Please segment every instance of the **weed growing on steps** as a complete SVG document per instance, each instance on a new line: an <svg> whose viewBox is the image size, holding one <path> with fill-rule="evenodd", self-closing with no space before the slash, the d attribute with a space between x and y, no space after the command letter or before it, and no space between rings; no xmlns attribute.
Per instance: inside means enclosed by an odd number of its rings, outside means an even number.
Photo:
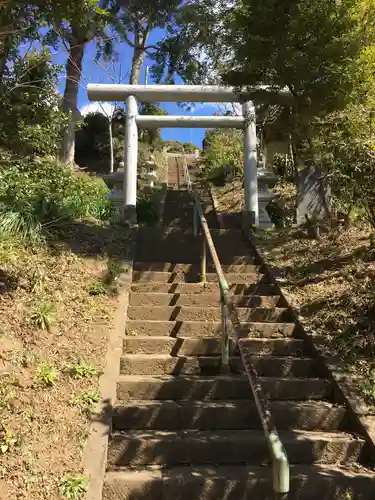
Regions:
<svg viewBox="0 0 375 500"><path fill-rule="evenodd" d="M87 290L90 295L95 296L108 294L116 292L115 284L122 273L127 271L127 269L123 267L122 263L113 259L108 259L107 268L104 276L99 278L94 278L89 281L87 285Z"/></svg>
<svg viewBox="0 0 375 500"><path fill-rule="evenodd" d="M35 305L35 308L30 317L31 323L38 328L49 331L55 319L56 314L56 310L55 306L51 303L42 300Z"/></svg>
<svg viewBox="0 0 375 500"><path fill-rule="evenodd" d="M42 363L38 368L37 377L39 381L42 385L46 387L50 386L54 386L57 380L58 374L56 370L50 365L46 363Z"/></svg>
<svg viewBox="0 0 375 500"><path fill-rule="evenodd" d="M61 481L60 486L60 492L63 497L67 500L80 500L86 492L88 487L88 479L87 477L75 474L69 474Z"/></svg>
<svg viewBox="0 0 375 500"><path fill-rule="evenodd" d="M105 282L109 285L113 284L125 270L122 265L122 263L112 259L108 259L107 268L107 272L105 278Z"/></svg>
<svg viewBox="0 0 375 500"><path fill-rule="evenodd" d="M78 363L76 364L67 365L66 368L67 373L73 378L78 379L89 378L98 376L100 373L94 365L83 363Z"/></svg>

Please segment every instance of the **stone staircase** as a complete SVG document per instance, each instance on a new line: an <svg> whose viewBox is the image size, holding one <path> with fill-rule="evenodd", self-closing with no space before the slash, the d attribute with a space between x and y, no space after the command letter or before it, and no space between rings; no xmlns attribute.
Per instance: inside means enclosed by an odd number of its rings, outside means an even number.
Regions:
<svg viewBox="0 0 375 500"><path fill-rule="evenodd" d="M184 177L183 160L183 156L168 156L168 187L172 188L176 187L178 189L182 188L184 184Z"/></svg>
<svg viewBox="0 0 375 500"><path fill-rule="evenodd" d="M103 495L104 500L274 500L268 450L255 404L238 352L234 351L231 360L231 373L220 374L220 316L219 289L212 264L208 260L207 283L200 284L200 256L202 240L191 235L192 199L190 192L170 190L167 194L163 229L139 229L119 378L117 382L117 401L113 414ZM275 423L291 464L291 491L288 500L365 500L375 498L374 476L359 465L366 457L365 439L355 434L346 408L336 403L332 383L322 377L316 362L310 355L302 339L296 337L296 329L290 312L253 258L248 244L239 230L220 230L211 204L206 203L206 212L217 251L236 303L244 334L251 339L248 346L264 391L269 397Z"/></svg>

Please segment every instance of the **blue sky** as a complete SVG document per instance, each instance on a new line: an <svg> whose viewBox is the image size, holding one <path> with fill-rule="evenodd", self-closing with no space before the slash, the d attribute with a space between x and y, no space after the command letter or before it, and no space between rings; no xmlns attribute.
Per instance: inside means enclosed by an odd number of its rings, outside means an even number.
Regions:
<svg viewBox="0 0 375 500"><path fill-rule="evenodd" d="M86 88L88 83L118 83L122 77L122 83L128 83L130 71L132 53L132 49L125 44L117 44L115 48L118 55L116 63L111 63L107 65L105 70L103 62L95 63L96 48L94 43L90 43L86 47L83 63L83 74L79 91L79 109L81 109L89 103ZM201 147L205 131L204 129L172 129L162 129L162 138L168 140L177 140L183 142L192 142ZM218 109L214 104L196 104L195 109L189 112L185 111L175 103L162 103L168 114L181 115L192 115L199 116L210 115ZM67 55L65 50L62 48L53 52L53 61L61 65L65 66ZM154 30L150 37L149 43L155 43L163 34L161 30ZM144 83L146 65L151 65L153 62L146 58L142 72L141 83ZM59 87L59 90L62 94L65 84L65 78L62 74ZM177 79L175 83L183 83L181 80Z"/></svg>

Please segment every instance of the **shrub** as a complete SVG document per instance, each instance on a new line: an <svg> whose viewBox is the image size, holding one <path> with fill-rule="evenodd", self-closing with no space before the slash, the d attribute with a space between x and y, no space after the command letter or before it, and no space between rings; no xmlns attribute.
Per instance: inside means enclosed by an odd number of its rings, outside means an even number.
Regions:
<svg viewBox="0 0 375 500"><path fill-rule="evenodd" d="M296 214L296 198L297 196L296 187L294 183L282 180L278 182L272 190L272 191L278 195L267 207L267 210L272 221L276 227L290 227L295 222Z"/></svg>
<svg viewBox="0 0 375 500"><path fill-rule="evenodd" d="M156 224L158 217L151 199L143 198L137 202L136 211L137 209L137 220L140 225L148 226L152 226Z"/></svg>
<svg viewBox="0 0 375 500"><path fill-rule="evenodd" d="M224 173L222 167L227 164L232 165L234 173L234 175L241 178L243 174L243 135L241 131L229 129L214 129L207 132L205 137L206 141L205 157L206 161L205 176L209 179L213 179L217 178L224 179Z"/></svg>
<svg viewBox="0 0 375 500"><path fill-rule="evenodd" d="M78 218L85 218L108 219L111 214L110 202L107 198L108 189L101 179L82 173L78 173L50 158L18 159L13 160L0 151L0 233L19 234L26 240L39 239L53 227L65 221Z"/></svg>

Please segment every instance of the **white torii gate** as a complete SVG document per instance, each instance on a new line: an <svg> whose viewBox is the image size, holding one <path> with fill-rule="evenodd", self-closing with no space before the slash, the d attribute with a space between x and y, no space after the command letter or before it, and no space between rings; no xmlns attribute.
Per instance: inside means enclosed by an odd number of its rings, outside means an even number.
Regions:
<svg viewBox="0 0 375 500"><path fill-rule="evenodd" d="M244 187L245 211L249 213L249 218L257 227L259 221L258 198L257 165L256 114L252 99L257 98L261 99L264 94L271 94L282 98L289 95L288 90L274 91L266 87L255 87L252 91L240 92L232 87L187 85L134 85L112 84L88 84L88 98L93 101L126 101L127 111L125 134L124 163L124 216L126 220L135 222L136 217L137 168L138 156L138 127L143 129L174 127L183 128L236 128L244 130ZM242 116L155 116L139 115L136 99L149 102L209 102L232 103L236 102L242 104Z"/></svg>

